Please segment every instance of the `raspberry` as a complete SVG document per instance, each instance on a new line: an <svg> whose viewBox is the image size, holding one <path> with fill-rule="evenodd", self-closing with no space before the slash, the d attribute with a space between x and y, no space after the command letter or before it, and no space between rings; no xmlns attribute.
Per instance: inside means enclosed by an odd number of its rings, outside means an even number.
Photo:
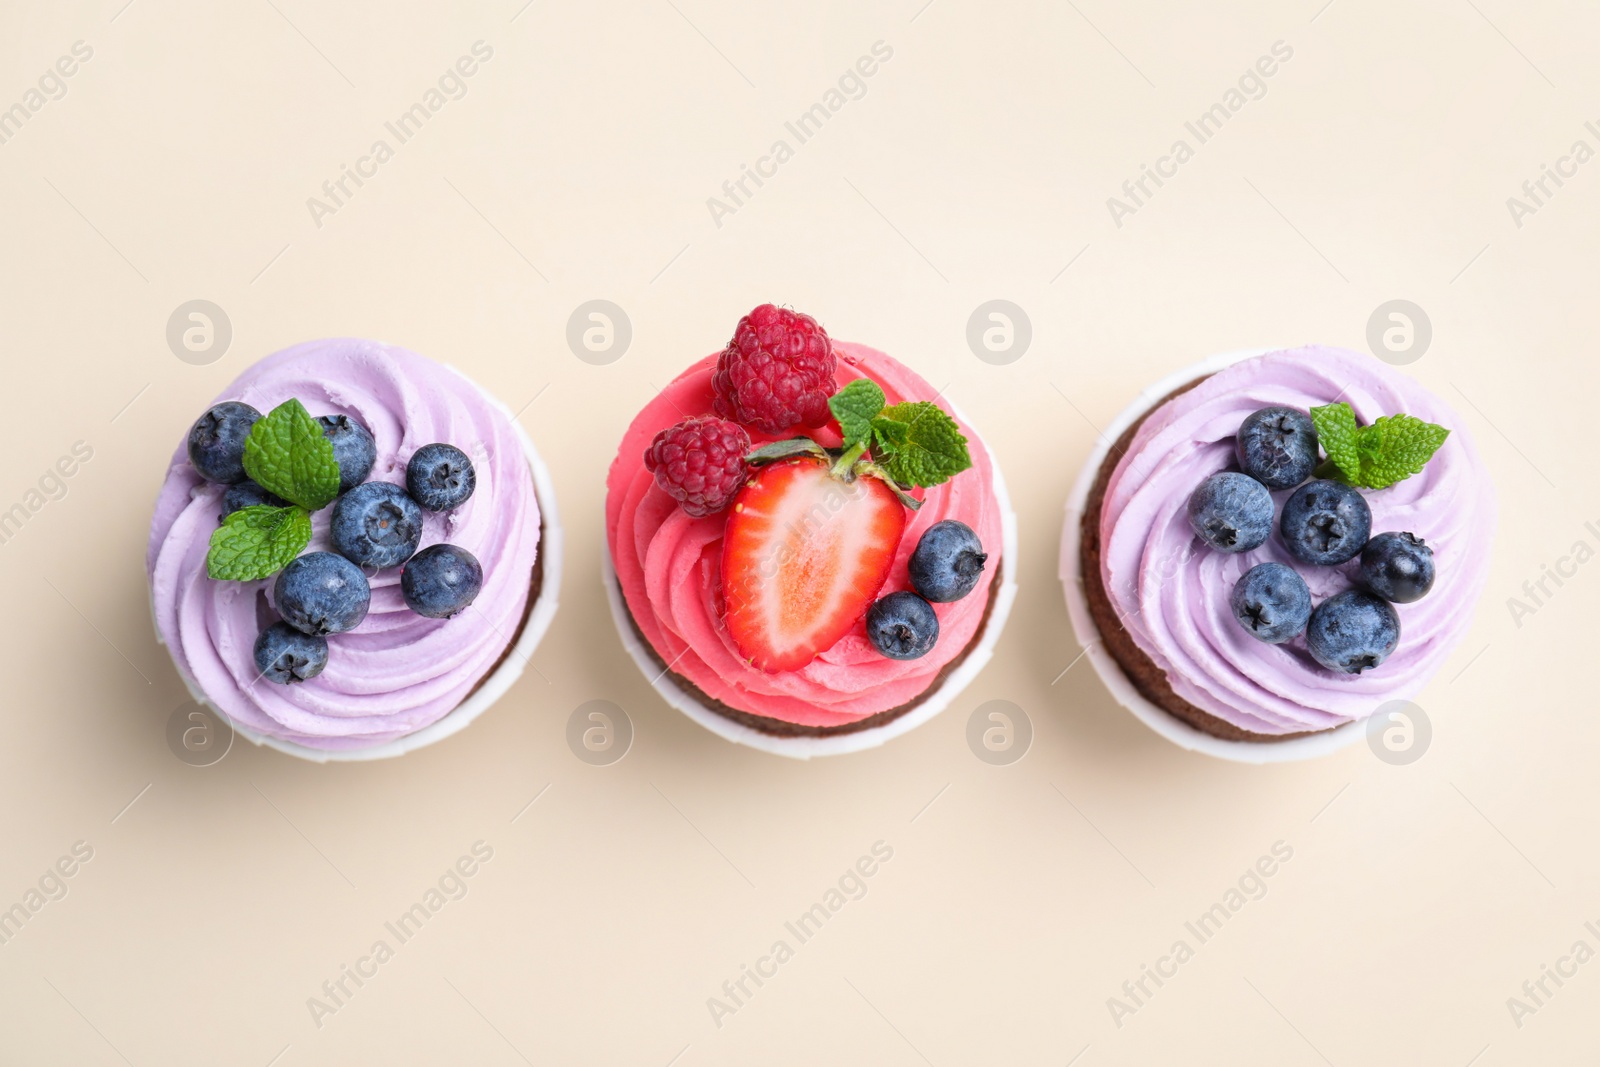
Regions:
<svg viewBox="0 0 1600 1067"><path fill-rule="evenodd" d="M712 382L716 414L774 436L798 425L818 427L830 420L827 401L835 390L835 358L826 330L808 315L766 304L757 307L741 319L731 340L720 355Z"/></svg>
<svg viewBox="0 0 1600 1067"><path fill-rule="evenodd" d="M744 429L737 424L712 416L690 417L658 433L643 457L646 468L654 474L656 484L679 504L688 515L697 518L718 512L727 507L740 487L746 473L744 457L750 449L750 438Z"/></svg>

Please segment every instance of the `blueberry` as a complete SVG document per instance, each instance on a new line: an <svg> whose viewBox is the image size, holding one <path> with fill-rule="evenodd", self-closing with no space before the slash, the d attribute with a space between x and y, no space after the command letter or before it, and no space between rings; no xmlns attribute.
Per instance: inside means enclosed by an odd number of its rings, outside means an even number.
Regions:
<svg viewBox="0 0 1600 1067"><path fill-rule="evenodd" d="M1329 480L1316 480L1300 486L1283 505L1280 527L1282 538L1290 553L1303 562L1315 565L1337 565L1355 557L1366 543L1371 529L1371 512L1363 496L1354 488Z"/></svg>
<svg viewBox="0 0 1600 1067"><path fill-rule="evenodd" d="M1241 469L1271 489L1292 488L1308 479L1319 461L1318 438L1314 423L1307 412L1286 406L1271 406L1256 411L1244 420L1237 435L1236 450Z"/></svg>
<svg viewBox="0 0 1600 1067"><path fill-rule="evenodd" d="M304 633L317 636L348 631L361 623L367 614L371 598L369 582L357 565L332 552L311 552L299 556L279 573L274 589L274 604L285 622Z"/></svg>
<svg viewBox="0 0 1600 1067"><path fill-rule="evenodd" d="M1372 536L1361 552L1361 569L1364 582L1371 591L1393 603L1410 603L1422 598L1431 590L1435 579L1435 568L1433 551L1424 540L1408 532L1386 532Z"/></svg>
<svg viewBox="0 0 1600 1067"><path fill-rule="evenodd" d="M1186 512L1191 526L1199 538L1212 547L1227 553L1243 552L1257 547L1266 541L1271 531L1274 507L1270 493L1262 483L1247 475L1237 472L1219 472L1208 477L1190 496Z"/></svg>
<svg viewBox="0 0 1600 1067"><path fill-rule="evenodd" d="M436 544L417 552L404 566L401 573L402 592L407 605L417 614L430 618L450 618L470 605L482 588L483 572L479 561L468 550L449 544Z"/></svg>
<svg viewBox="0 0 1600 1067"><path fill-rule="evenodd" d="M193 424L187 438L187 453L192 466L205 480L226 484L236 484L247 478L242 463L244 446L253 425L262 415L256 408L242 402L228 401L213 406Z"/></svg>
<svg viewBox="0 0 1600 1067"><path fill-rule="evenodd" d="M921 657L933 648L939 633L938 619L931 605L913 592L899 591L889 594L873 603L866 613L866 629L870 640L880 653L891 659L909 660Z"/></svg>
<svg viewBox="0 0 1600 1067"><path fill-rule="evenodd" d="M333 507L330 528L330 541L335 551L358 566L380 568L399 565L412 556L419 544L423 526L423 515L416 502L399 486L386 482L376 481L361 484L338 498Z"/></svg>
<svg viewBox="0 0 1600 1067"><path fill-rule="evenodd" d="M1400 621L1393 607L1386 601L1366 591L1351 589L1322 601L1312 613L1307 630L1307 645L1313 657L1326 669L1355 674L1382 664L1399 644Z"/></svg>
<svg viewBox="0 0 1600 1067"><path fill-rule="evenodd" d="M1311 595L1304 579L1289 566L1276 562L1264 562L1253 567L1240 578L1232 590L1230 605L1235 618L1245 630L1258 639L1269 644L1281 644L1294 638L1304 631L1312 611Z"/></svg>
<svg viewBox="0 0 1600 1067"><path fill-rule="evenodd" d="M463 451L449 444L433 443L418 449L407 464L406 487L418 504L431 511L446 511L460 506L471 496L475 488L475 470L471 461Z"/></svg>
<svg viewBox="0 0 1600 1067"><path fill-rule="evenodd" d="M256 483L247 479L227 489L223 496L222 509L219 515L219 522L231 514L246 507L262 505L278 507L288 506L288 502L264 489Z"/></svg>
<svg viewBox="0 0 1600 1067"><path fill-rule="evenodd" d="M321 673L326 665L328 656L328 643L324 637L305 633L279 620L261 632L254 645L254 661L260 676L279 684L291 684L307 680Z"/></svg>
<svg viewBox="0 0 1600 1067"><path fill-rule="evenodd" d="M909 575L912 588L926 600L936 604L958 601L972 591L981 576L987 557L975 532L964 523L954 520L943 520L931 526L922 536L909 560Z"/></svg>
<svg viewBox="0 0 1600 1067"><path fill-rule="evenodd" d="M371 433L363 426L345 414L318 417L317 421L323 428L324 435L331 443L340 474L339 492L345 492L367 480L376 459L376 445Z"/></svg>

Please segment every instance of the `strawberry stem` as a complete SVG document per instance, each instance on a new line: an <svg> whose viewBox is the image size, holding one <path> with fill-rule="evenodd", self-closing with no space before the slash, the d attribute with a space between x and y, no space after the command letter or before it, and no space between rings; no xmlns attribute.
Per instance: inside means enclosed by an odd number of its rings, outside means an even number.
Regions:
<svg viewBox="0 0 1600 1067"><path fill-rule="evenodd" d="M853 480L858 472L854 469L856 462L866 451L866 442L859 442L844 452L831 467L830 474L834 478L848 482Z"/></svg>
<svg viewBox="0 0 1600 1067"><path fill-rule="evenodd" d="M809 438L802 436L780 441L771 442L753 450L745 456L745 461L755 466L804 455L824 460L832 460L828 451Z"/></svg>
<svg viewBox="0 0 1600 1067"><path fill-rule="evenodd" d="M744 459L752 465L771 463L802 456L831 461L828 475L849 484L862 476L874 477L884 482L904 506L913 511L921 508L922 502L909 494L883 467L866 457L867 443L861 442L842 452L835 460L831 452L804 436L766 444L748 453Z"/></svg>
<svg viewBox="0 0 1600 1067"><path fill-rule="evenodd" d="M903 505L913 512L920 509L922 502L905 491L885 469L870 460L863 460L856 463L855 474L876 477L887 485Z"/></svg>

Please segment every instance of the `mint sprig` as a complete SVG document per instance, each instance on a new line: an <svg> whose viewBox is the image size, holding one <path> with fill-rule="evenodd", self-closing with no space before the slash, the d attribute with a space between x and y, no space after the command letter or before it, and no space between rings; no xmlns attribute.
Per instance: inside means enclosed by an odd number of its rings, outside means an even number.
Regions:
<svg viewBox="0 0 1600 1067"><path fill-rule="evenodd" d="M1357 443L1360 454L1362 484L1373 489L1385 488L1420 472L1445 441L1451 431L1406 414L1379 417L1371 426L1363 428Z"/></svg>
<svg viewBox="0 0 1600 1067"><path fill-rule="evenodd" d="M276 407L253 425L244 447L243 464L246 473L264 489L309 511L315 511L327 505L338 495L339 471L332 447L321 426L297 399L291 398Z"/></svg>
<svg viewBox="0 0 1600 1067"><path fill-rule="evenodd" d="M231 513L211 536L206 562L208 576L213 579L243 581L266 578L286 566L309 544L312 533L309 511L297 505L286 506L254 505Z"/></svg>
<svg viewBox="0 0 1600 1067"><path fill-rule="evenodd" d="M907 491L914 487L933 487L972 466L966 439L953 418L932 401L907 401L887 407L884 391L872 380L861 378L849 382L829 399L829 407L841 428L842 448L826 449L804 435L763 445L747 454L746 461L756 465L799 457L812 457L829 463L832 476L846 482L865 475L884 481L906 507L916 511L922 504Z"/></svg>
<svg viewBox="0 0 1600 1067"><path fill-rule="evenodd" d="M886 409L872 420L874 460L892 477L903 484L926 487L940 484L972 466L965 437L954 420L933 402L917 401L898 404Z"/></svg>
<svg viewBox="0 0 1600 1067"><path fill-rule="evenodd" d="M263 579L282 569L306 547L312 536L310 513L328 505L339 493L339 470L333 449L321 426L297 399L289 399L255 422L243 448L243 464L246 474L266 491L290 502L288 506L255 505L230 513L210 538L206 562L208 576L213 579L243 581Z"/></svg>
<svg viewBox="0 0 1600 1067"><path fill-rule="evenodd" d="M844 448L832 471L838 477L852 477L858 460L870 450L872 469L865 473L881 474L903 487L933 487L972 466L966 440L953 418L932 401L910 401L888 406L882 388L864 378L852 381L829 399L829 406L840 425Z"/></svg>
<svg viewBox="0 0 1600 1067"><path fill-rule="evenodd" d="M1369 426L1359 426L1349 403L1337 403L1311 408L1310 413L1327 460L1317 471L1318 476L1335 478L1357 488L1384 489L1420 472L1449 436L1449 429L1406 414L1397 414L1379 417Z"/></svg>
<svg viewBox="0 0 1600 1067"><path fill-rule="evenodd" d="M1348 484L1354 485L1359 478L1360 470L1359 454L1356 443L1360 433L1353 410L1348 403L1337 402L1329 405L1310 408L1309 412L1317 432L1317 440L1327 457L1327 464L1331 464L1333 473Z"/></svg>
<svg viewBox="0 0 1600 1067"><path fill-rule="evenodd" d="M850 382L828 400L829 408L840 425L844 449L848 451L868 439L872 431L873 419L885 408L886 398L881 388L869 378L859 378Z"/></svg>

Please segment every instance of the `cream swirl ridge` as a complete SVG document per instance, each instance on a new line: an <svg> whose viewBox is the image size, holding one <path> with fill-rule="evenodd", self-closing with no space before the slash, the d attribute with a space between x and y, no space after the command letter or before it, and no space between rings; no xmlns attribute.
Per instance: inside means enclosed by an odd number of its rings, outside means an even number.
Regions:
<svg viewBox="0 0 1600 1067"><path fill-rule="evenodd" d="M874 649L861 624L809 664L795 671L765 673L746 664L726 631L720 600L720 559L724 514L692 519L656 486L641 457L657 433L685 417L712 413L714 354L691 367L653 398L630 424L608 473L606 525L618 585L637 628L664 662L710 697L742 711L805 726L842 726L913 701L935 684L941 671L961 654L983 629L991 586L1001 565L1001 512L994 493L992 459L974 431L962 424L974 466L947 482L924 491L922 508L910 515L884 591L909 588L907 561L924 531L942 519L958 519L974 529L991 557L978 586L962 600L935 606L941 629L934 651L917 660L890 660ZM909 368L867 346L834 341L837 386L869 376L884 390L888 403L935 399L935 390ZM838 433L829 427L810 432L824 446L839 446ZM756 446L772 439L752 431Z"/></svg>
<svg viewBox="0 0 1600 1067"><path fill-rule="evenodd" d="M1269 736L1320 730L1367 717L1386 700L1412 697L1423 688L1471 625L1473 608L1486 581L1495 517L1494 488L1462 420L1425 388L1372 358L1340 349L1309 347L1266 354L1231 365L1156 408L1139 428L1108 482L1100 518L1103 582L1112 603L1134 641L1166 674L1175 693L1191 704L1244 730ZM1307 566L1289 555L1277 530L1261 548L1235 555L1211 551L1196 540L1184 513L1189 494L1207 475L1234 465L1234 438L1244 417L1269 404L1308 408L1337 400L1349 402L1361 423L1403 412L1448 427L1452 435L1422 472L1387 489L1362 491L1373 513L1372 531L1411 531L1433 546L1439 577L1429 597L1398 607L1402 628L1399 648L1381 667L1354 677L1326 671L1312 660L1302 638L1278 647L1254 640L1233 619L1227 600L1234 583L1248 568L1270 559L1291 566L1306 579L1315 602L1355 584L1359 561L1332 568ZM1273 493L1279 509L1290 490Z"/></svg>
<svg viewBox="0 0 1600 1067"><path fill-rule="evenodd" d="M272 581L214 582L205 573L205 558L225 487L205 482L190 467L182 444L174 454L152 521L147 561L155 625L181 672L214 706L243 727L277 738L328 750L366 747L413 733L447 715L492 671L513 640L527 610L540 535L540 510L522 441L503 411L461 375L405 349L355 338L306 342L262 359L239 377L217 400L241 400L264 412L295 397L315 416L346 413L372 431L378 455L370 479L404 484L405 464L416 449L438 440L466 451L478 473L474 495L450 513L426 513L422 547L445 541L477 555L484 569L484 587L471 607L449 621L423 618L405 606L396 567L371 575L372 601L367 619L353 631L331 637L328 667L312 680L285 687L257 677L251 650L258 632L276 616L270 604ZM314 515L310 550L326 549L329 508Z"/></svg>

